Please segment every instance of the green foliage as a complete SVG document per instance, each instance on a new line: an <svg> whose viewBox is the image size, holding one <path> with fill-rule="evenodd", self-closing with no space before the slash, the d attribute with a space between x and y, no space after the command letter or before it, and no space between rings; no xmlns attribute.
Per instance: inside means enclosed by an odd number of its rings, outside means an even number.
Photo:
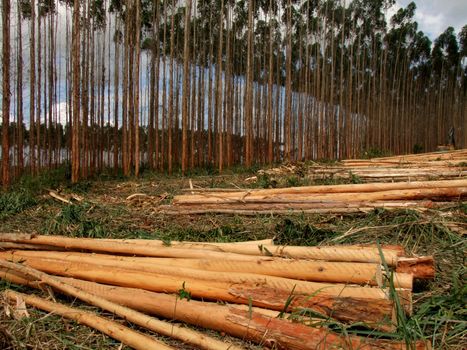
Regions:
<svg viewBox="0 0 467 350"><path fill-rule="evenodd" d="M287 178L287 186L290 187L296 187L300 185L300 179L296 176L293 175Z"/></svg>
<svg viewBox="0 0 467 350"><path fill-rule="evenodd" d="M275 230L276 235L274 239L275 244L284 245L290 245L313 246L317 245L324 240L330 239L337 234L331 230L318 228L312 225L295 222L290 219L286 219L281 223L276 225Z"/></svg>
<svg viewBox="0 0 467 350"><path fill-rule="evenodd" d="M162 240L168 245L170 245L170 241L174 240L183 241L216 242L230 242L241 241L250 239L244 229L241 225L223 225L218 227L205 230L192 228L193 227L174 227L170 230L164 231L157 230L150 238L154 239L154 238Z"/></svg>
<svg viewBox="0 0 467 350"><path fill-rule="evenodd" d="M24 175L14 184L9 192L1 193L0 196L0 218L5 218L11 215L17 214L35 205L39 202L38 196L48 189L57 188L64 184L68 184L67 176L68 168L67 166L63 166L56 169L42 173L36 176L30 175Z"/></svg>
<svg viewBox="0 0 467 350"><path fill-rule="evenodd" d="M277 186L277 181L273 180L269 175L266 174L262 174L257 176L257 180L255 184L256 187L261 188L267 189L268 188L276 188Z"/></svg>
<svg viewBox="0 0 467 350"><path fill-rule="evenodd" d="M357 175L356 175L351 172L349 174L350 182L353 184L359 184L363 183L362 179Z"/></svg>
<svg viewBox="0 0 467 350"><path fill-rule="evenodd" d="M417 329L423 334L430 334L433 348L441 348L447 343L455 342L461 336L466 336L467 314L465 307L467 304L467 285L463 282L467 271L466 266L460 266L452 275L451 287L442 294L429 297L418 307L416 312L408 322L409 329Z"/></svg>
<svg viewBox="0 0 467 350"><path fill-rule="evenodd" d="M365 150L361 156L362 159L370 159L375 158L386 157L391 155L391 152L386 150L381 149L376 147L372 147L367 150Z"/></svg>
<svg viewBox="0 0 467 350"><path fill-rule="evenodd" d="M8 216L16 214L21 212L33 206L37 203L36 199L33 197L29 191L20 191L16 192L9 192L0 194L0 220Z"/></svg>
<svg viewBox="0 0 467 350"><path fill-rule="evenodd" d="M422 145L417 143L415 144L414 145L412 151L413 154L419 154L424 152L424 149Z"/></svg>
<svg viewBox="0 0 467 350"><path fill-rule="evenodd" d="M29 192L33 195L37 195L48 189L58 188L64 185L67 186L70 184L71 172L70 174L71 168L69 164L65 164L60 167L56 169L51 170L42 172L37 175L25 175L21 177L17 183L15 183L11 190L16 191L20 190Z"/></svg>
<svg viewBox="0 0 467 350"><path fill-rule="evenodd" d="M183 282L182 287L178 292L178 296L180 300L186 299L188 301L192 300L191 299L191 293L185 289L185 282Z"/></svg>
<svg viewBox="0 0 467 350"><path fill-rule="evenodd" d="M101 238L107 236L107 232L99 221L88 217L88 212L92 209L89 204L85 203L83 204L71 204L63 207L57 216L56 216L48 223L46 231L50 234L66 234L73 237L80 237Z"/></svg>

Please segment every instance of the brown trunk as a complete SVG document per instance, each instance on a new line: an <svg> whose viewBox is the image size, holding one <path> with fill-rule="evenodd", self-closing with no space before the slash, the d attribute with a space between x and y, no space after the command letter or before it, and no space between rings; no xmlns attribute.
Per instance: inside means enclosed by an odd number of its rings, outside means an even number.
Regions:
<svg viewBox="0 0 467 350"><path fill-rule="evenodd" d="M183 79L183 93L182 100L183 98L182 115L182 163L181 161L182 174L184 175L187 169L188 161L187 128L188 130L188 109L190 85L190 70L189 72L190 48L190 28L191 10L192 0L185 0L185 18L184 49L184 56ZM177 132L178 135L178 129Z"/></svg>
<svg viewBox="0 0 467 350"><path fill-rule="evenodd" d="M79 146L80 136L80 63L79 57L80 49L80 0L74 0L72 36L72 100L73 104L72 137L72 182L74 183L78 182L80 175L80 148Z"/></svg>

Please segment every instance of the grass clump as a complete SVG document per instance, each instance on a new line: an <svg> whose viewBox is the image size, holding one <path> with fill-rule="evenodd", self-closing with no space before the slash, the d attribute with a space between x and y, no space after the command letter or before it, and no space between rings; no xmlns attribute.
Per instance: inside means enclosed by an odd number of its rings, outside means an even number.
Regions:
<svg viewBox="0 0 467 350"><path fill-rule="evenodd" d="M451 282L445 286L445 290L440 293L426 298L421 304L417 306L415 313L408 322L408 327L419 330L423 334L427 334L434 349L449 348L455 349L462 345L458 342L465 343L467 336L467 312L465 308L467 304L467 286L464 281L467 270L464 265L453 272Z"/></svg>
<svg viewBox="0 0 467 350"><path fill-rule="evenodd" d="M311 246L317 245L324 240L334 237L337 234L331 230L319 228L309 224L302 224L298 222L295 222L290 219L286 219L281 223L277 224L275 228L275 234L274 243L280 245L288 245Z"/></svg>
<svg viewBox="0 0 467 350"><path fill-rule="evenodd" d="M242 226L230 225L223 225L221 226L209 229L200 229L188 227L173 227L169 230L161 231L157 230L150 238L152 239L156 238L168 243L173 240L180 241L207 242L233 242L251 240L257 237L251 237L249 231L245 231Z"/></svg>
<svg viewBox="0 0 467 350"><path fill-rule="evenodd" d="M16 214L36 205L37 201L31 193L27 191L16 191L14 192L9 192L0 194L0 219Z"/></svg>
<svg viewBox="0 0 467 350"><path fill-rule="evenodd" d="M71 237L80 237L99 238L106 237L107 235L106 231L99 221L87 217L88 212L92 209L89 204L84 203L82 204L71 204L63 207L59 213L53 218L49 222L46 229L46 233L51 234L65 234Z"/></svg>
<svg viewBox="0 0 467 350"><path fill-rule="evenodd" d="M381 149L376 147L371 147L363 152L360 158L365 159L378 158L391 156L392 155L390 151Z"/></svg>

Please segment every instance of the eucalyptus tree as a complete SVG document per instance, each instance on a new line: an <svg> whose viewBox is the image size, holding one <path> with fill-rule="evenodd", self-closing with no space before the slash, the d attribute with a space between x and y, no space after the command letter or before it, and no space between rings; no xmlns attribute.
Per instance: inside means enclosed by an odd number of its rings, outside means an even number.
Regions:
<svg viewBox="0 0 467 350"><path fill-rule="evenodd" d="M73 5L73 15L72 38L72 94L73 92L72 99L73 107L72 112L73 114L72 123L72 183L78 182L80 174L80 148L79 146L80 130L80 73L80 0L74 0Z"/></svg>
<svg viewBox="0 0 467 350"><path fill-rule="evenodd" d="M10 182L10 176L9 169L10 171L9 150L10 146L9 142L10 100L10 41L10 15L11 7L10 0L4 0L2 3L2 69L3 73L2 96L2 184L4 189L8 189Z"/></svg>
<svg viewBox="0 0 467 350"><path fill-rule="evenodd" d="M189 43L190 37L190 22L192 2L191 0L186 0L185 5L184 39L184 49L183 60L184 64L183 73L183 95L182 99L183 103L182 112L182 174L186 173L188 162L188 154L187 156L188 149L187 144L188 112L188 108L190 85L190 71L189 73L190 49Z"/></svg>

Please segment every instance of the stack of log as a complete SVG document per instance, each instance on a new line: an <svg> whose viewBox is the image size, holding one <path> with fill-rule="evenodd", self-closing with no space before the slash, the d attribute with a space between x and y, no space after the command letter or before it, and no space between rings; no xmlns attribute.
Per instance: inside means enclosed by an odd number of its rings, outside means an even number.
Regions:
<svg viewBox="0 0 467 350"><path fill-rule="evenodd" d="M345 160L344 163L352 163L362 161L377 163L381 163L396 162L400 163L421 162L444 161L453 163L458 162L464 162L467 158L467 149L462 149L446 152L436 152L416 154L403 155L386 157L374 158L367 160Z"/></svg>
<svg viewBox="0 0 467 350"><path fill-rule="evenodd" d="M429 279L434 277L433 257L407 257L400 246L322 246L317 247L275 246L271 240L235 243L168 242L153 240L126 240L75 238L13 234L1 234L0 239L0 277L13 283L41 289L48 287L54 290L113 313L132 323L203 349L241 349L241 347L173 323L167 323L174 320L210 329L268 347L281 349L406 349L406 342L336 333L325 326L332 323L353 324L373 330L379 335L396 331L399 320L409 317L412 309L411 292L414 278ZM7 290L2 294L14 305L25 304L73 319L102 331L136 349L170 349L171 347L151 337L96 315L39 297ZM428 342L418 341L412 347L416 349L430 349ZM161 317L167 321L157 319L149 315Z"/></svg>
<svg viewBox="0 0 467 350"><path fill-rule="evenodd" d="M258 172L259 175L267 175L272 177L296 175L303 176L312 181L333 179L356 180L360 182L386 182L409 181L446 180L463 178L467 177L467 150L460 150L450 152L421 154L382 158L345 160L340 163L328 165L317 164L307 165L302 164L301 166L291 164L283 165L277 168L263 169Z"/></svg>
<svg viewBox="0 0 467 350"><path fill-rule="evenodd" d="M467 179L454 180L387 183L358 184L352 185L307 186L290 188L250 190L228 189L189 189L191 193L174 197L172 205L159 206L158 211L168 214L188 214L221 213L250 215L274 213L278 214L289 213L295 211L309 213L346 213L367 212L377 208L395 209L402 208L409 208L423 210L444 205L448 202L461 200L467 196Z"/></svg>

